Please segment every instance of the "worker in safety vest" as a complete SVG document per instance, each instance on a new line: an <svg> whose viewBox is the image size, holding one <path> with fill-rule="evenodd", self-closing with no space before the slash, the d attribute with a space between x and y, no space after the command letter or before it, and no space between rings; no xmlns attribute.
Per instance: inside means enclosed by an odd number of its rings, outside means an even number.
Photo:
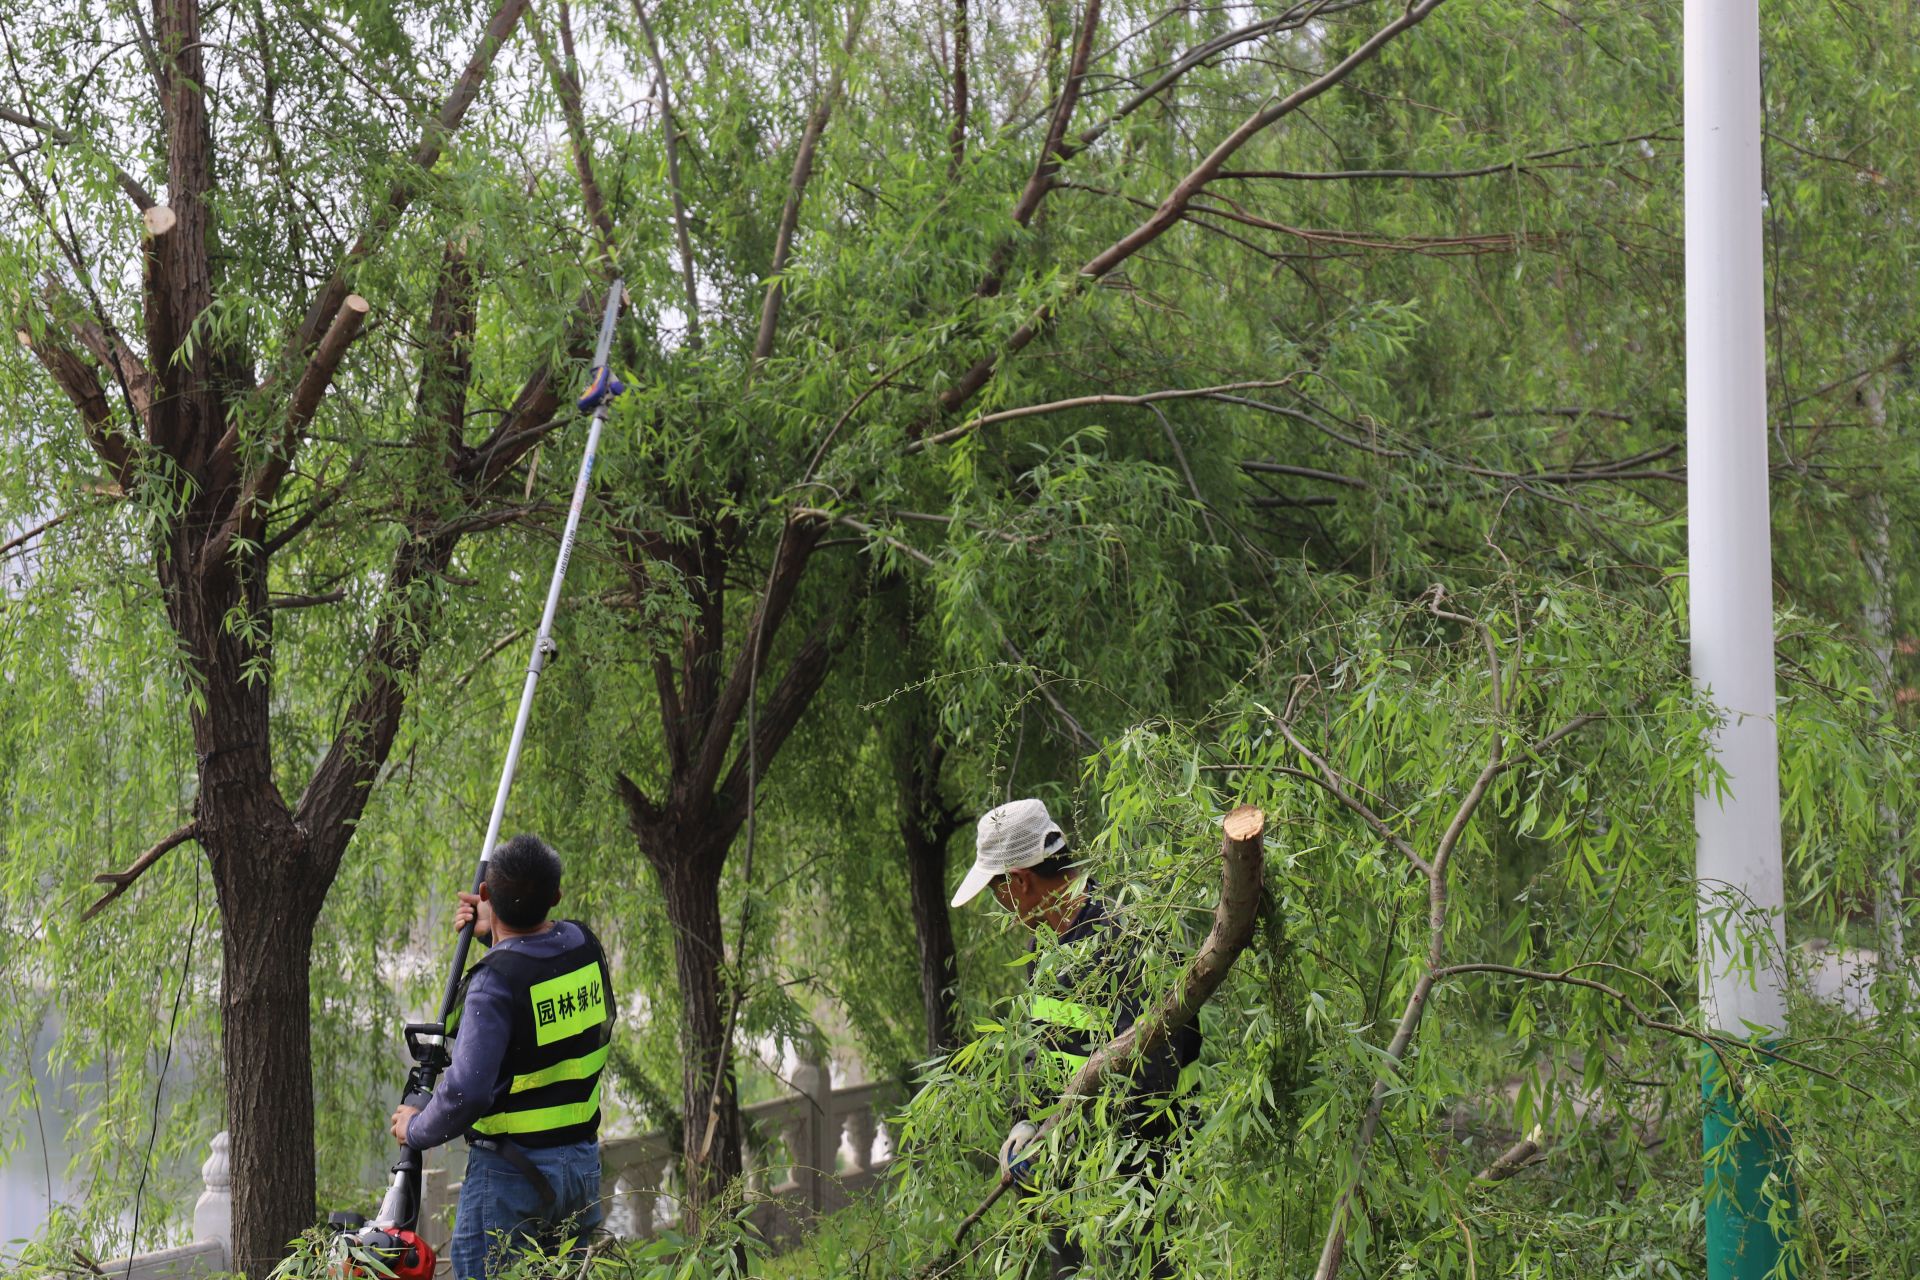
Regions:
<svg viewBox="0 0 1920 1280"><path fill-rule="evenodd" d="M1129 1028L1144 1009L1150 994L1142 989L1137 948L1125 934L1111 907L1096 894L1069 856L1065 836L1039 799L1022 799L992 809L977 822L976 860L951 900L959 908L989 887L997 901L1030 930L1045 925L1069 953L1045 980L1035 978L1040 966L1029 965L1029 982L1038 982L1030 1005L1042 1045L1029 1064L1026 1097L999 1151L1002 1174L1024 1183L1030 1175L1035 1153L1024 1150L1038 1130L1024 1110L1049 1107L1092 1053ZM1195 1083L1201 1038L1192 1023L1131 1066L1130 1103L1123 1116L1123 1134L1137 1142L1128 1164L1152 1184L1164 1167L1167 1147L1182 1123L1178 1101ZM1056 1229L1049 1244L1055 1276L1074 1275L1084 1266L1083 1252ZM1166 1273L1164 1259L1155 1258L1154 1275Z"/></svg>
<svg viewBox="0 0 1920 1280"><path fill-rule="evenodd" d="M559 899L562 869L558 854L536 837L520 834L493 850L479 894L461 894L456 926L476 917L475 937L491 949L465 973L447 1030L452 1040L451 1064L424 1110L402 1105L392 1116L392 1133L399 1142L424 1151L464 1134L469 1150L451 1248L455 1280L487 1280L489 1260L536 1242L548 1249L589 1234L603 1221L598 1140L601 1073L609 1053L615 1010L609 967L601 944L583 923L548 918Z"/></svg>

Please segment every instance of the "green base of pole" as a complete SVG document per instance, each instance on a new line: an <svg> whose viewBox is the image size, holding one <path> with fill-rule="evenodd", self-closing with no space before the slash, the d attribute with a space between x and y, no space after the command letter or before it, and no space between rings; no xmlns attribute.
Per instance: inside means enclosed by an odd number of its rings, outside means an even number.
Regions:
<svg viewBox="0 0 1920 1280"><path fill-rule="evenodd" d="M1702 1082L1705 1107L1703 1126L1703 1184L1705 1192L1705 1236L1708 1280L1792 1280L1799 1272L1782 1239L1797 1222L1798 1206L1790 1176L1788 1138L1778 1119L1753 1115L1744 1098L1736 1098L1716 1053L1704 1050Z"/></svg>

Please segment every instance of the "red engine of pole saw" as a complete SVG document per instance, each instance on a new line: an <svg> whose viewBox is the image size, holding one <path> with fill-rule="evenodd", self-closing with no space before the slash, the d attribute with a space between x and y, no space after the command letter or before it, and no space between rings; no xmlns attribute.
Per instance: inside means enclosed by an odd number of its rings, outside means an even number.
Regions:
<svg viewBox="0 0 1920 1280"><path fill-rule="evenodd" d="M389 1275L396 1280L433 1280L438 1258L430 1245L413 1231L375 1227L367 1227L345 1233L342 1238L344 1246L330 1271L335 1280L382 1280Z"/></svg>

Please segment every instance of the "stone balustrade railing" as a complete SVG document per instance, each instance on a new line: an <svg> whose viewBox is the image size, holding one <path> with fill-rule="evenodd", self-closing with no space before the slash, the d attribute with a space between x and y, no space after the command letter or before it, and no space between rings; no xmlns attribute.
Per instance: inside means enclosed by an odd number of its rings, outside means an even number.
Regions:
<svg viewBox="0 0 1920 1280"><path fill-rule="evenodd" d="M766 1238L778 1242L794 1239L812 1218L844 1207L854 1195L870 1186L892 1158L891 1140L885 1133L884 1111L897 1095L890 1084L860 1084L833 1088L825 1064L803 1062L790 1079L793 1093L741 1109L746 1135L744 1160L753 1220ZM681 1163L671 1134L655 1132L633 1136L604 1138L601 1146L607 1231L622 1238L648 1238L680 1219ZM449 1215L458 1198L457 1151L441 1149L454 1158L429 1162L422 1214L429 1241L436 1243L450 1236Z"/></svg>
<svg viewBox="0 0 1920 1280"><path fill-rule="evenodd" d="M891 1135L885 1132L884 1112L897 1096L891 1084L859 1084L833 1088L826 1065L803 1062L791 1078L793 1093L743 1108L747 1181L753 1221L767 1239L779 1243L796 1239L813 1218L838 1210L874 1182L892 1159ZM649 1238L680 1218L680 1162L671 1135L657 1132L604 1139L601 1146L607 1231L622 1238ZM199 1280L231 1269L231 1178L227 1132L215 1135L202 1170L204 1188L193 1213L194 1243L100 1264L105 1274L126 1280ZM445 1260L452 1211L458 1200L460 1157L455 1147L430 1152L423 1185L422 1232Z"/></svg>

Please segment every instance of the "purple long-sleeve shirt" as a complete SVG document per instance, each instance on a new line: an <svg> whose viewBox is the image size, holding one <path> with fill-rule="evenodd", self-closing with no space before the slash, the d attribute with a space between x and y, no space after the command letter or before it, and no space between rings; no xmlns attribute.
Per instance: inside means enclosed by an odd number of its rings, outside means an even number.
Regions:
<svg viewBox="0 0 1920 1280"><path fill-rule="evenodd" d="M469 982L453 1046L451 1066L441 1078L427 1107L409 1121L407 1145L421 1151L446 1143L469 1130L475 1122L492 1111L507 1098L512 1078L505 1060L512 1027L511 991L490 966L481 966ZM552 928L536 935L512 937L497 944L496 950L510 950L544 960L585 943L584 931L570 921L557 921Z"/></svg>

